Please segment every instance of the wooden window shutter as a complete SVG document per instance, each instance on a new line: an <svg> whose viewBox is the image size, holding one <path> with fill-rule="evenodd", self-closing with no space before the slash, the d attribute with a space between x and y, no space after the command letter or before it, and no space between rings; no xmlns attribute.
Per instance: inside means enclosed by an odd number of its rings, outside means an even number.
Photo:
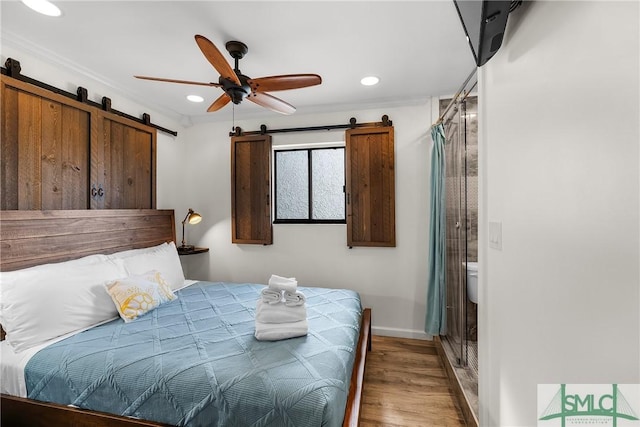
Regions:
<svg viewBox="0 0 640 427"><path fill-rule="evenodd" d="M233 136L231 142L231 187L232 243L253 244L272 244L271 200L271 187L270 183L271 149L271 135Z"/></svg>
<svg viewBox="0 0 640 427"><path fill-rule="evenodd" d="M346 131L346 158L347 226L347 243L349 247L356 246L377 246L396 247L395 230L395 182L394 159L394 131L393 126L350 129Z"/></svg>

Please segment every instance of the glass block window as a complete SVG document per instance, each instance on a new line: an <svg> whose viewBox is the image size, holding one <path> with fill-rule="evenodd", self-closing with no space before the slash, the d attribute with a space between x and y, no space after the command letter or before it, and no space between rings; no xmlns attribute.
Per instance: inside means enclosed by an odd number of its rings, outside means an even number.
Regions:
<svg viewBox="0 0 640 427"><path fill-rule="evenodd" d="M286 150L277 150L274 155L275 209L275 223L345 223L345 189L344 147L333 147L329 148L321 148Z"/></svg>
<svg viewBox="0 0 640 427"><path fill-rule="evenodd" d="M308 219L309 213L309 189L308 180L309 170L308 155L305 149L298 151L277 151L275 157L276 185L276 203L278 215L275 219Z"/></svg>

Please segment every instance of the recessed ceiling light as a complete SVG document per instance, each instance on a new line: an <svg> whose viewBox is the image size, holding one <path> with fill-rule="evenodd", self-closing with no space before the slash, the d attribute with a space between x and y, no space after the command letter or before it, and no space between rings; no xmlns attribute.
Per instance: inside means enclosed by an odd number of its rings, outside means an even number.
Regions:
<svg viewBox="0 0 640 427"><path fill-rule="evenodd" d="M195 103L199 103L204 101L204 98L200 96L196 95L188 95L187 98L190 101Z"/></svg>
<svg viewBox="0 0 640 427"><path fill-rule="evenodd" d="M57 17L61 15L61 10L57 6L50 2L46 0L21 0L23 4L24 4L33 10L42 14L49 16Z"/></svg>
<svg viewBox="0 0 640 427"><path fill-rule="evenodd" d="M361 84L366 86L370 86L374 85L378 83L380 79L378 77L374 76L368 76L361 79Z"/></svg>

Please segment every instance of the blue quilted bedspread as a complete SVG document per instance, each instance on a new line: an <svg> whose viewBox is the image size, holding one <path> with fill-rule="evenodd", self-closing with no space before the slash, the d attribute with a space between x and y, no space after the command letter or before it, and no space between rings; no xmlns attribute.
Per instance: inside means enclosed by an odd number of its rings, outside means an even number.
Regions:
<svg viewBox="0 0 640 427"><path fill-rule="evenodd" d="M29 398L182 426L338 426L342 424L360 326L361 304L357 292L319 288L299 288L307 297L309 331L308 336L273 342L264 342L254 339L256 302L264 285L199 282L178 292L178 300L161 306L128 325L119 319L78 334L41 350L28 362L25 373Z"/></svg>

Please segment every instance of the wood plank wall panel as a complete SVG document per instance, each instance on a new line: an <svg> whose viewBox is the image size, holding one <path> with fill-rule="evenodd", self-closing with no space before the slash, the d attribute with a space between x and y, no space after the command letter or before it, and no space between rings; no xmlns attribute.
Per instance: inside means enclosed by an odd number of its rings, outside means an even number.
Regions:
<svg viewBox="0 0 640 427"><path fill-rule="evenodd" d="M85 209L89 208L90 156L91 118L87 112L63 105L62 110L63 123L62 134L63 145L61 166L62 170L62 204L61 209L69 210L74 209Z"/></svg>
<svg viewBox="0 0 640 427"><path fill-rule="evenodd" d="M137 159L136 159L139 149L136 145L137 141L135 128L124 126L124 136L122 144L123 154L123 171L122 181L123 185L122 190L122 205L117 208L132 207L136 207L138 201L136 199L136 186L140 184L136 180Z"/></svg>
<svg viewBox="0 0 640 427"><path fill-rule="evenodd" d="M231 153L232 239L232 243L261 244L272 244L271 204L270 206L271 192L270 178L271 174L271 135L258 135L256 136L233 137L231 141Z"/></svg>
<svg viewBox="0 0 640 427"><path fill-rule="evenodd" d="M104 187L106 200L105 204L105 208L110 209L117 209L124 205L123 195L125 186L124 177L124 147L125 129L121 124L104 119L105 127L109 129L108 136L109 139L105 141L105 155L108 159L107 167L108 173L106 174Z"/></svg>
<svg viewBox="0 0 640 427"><path fill-rule="evenodd" d="M42 128L41 148L42 156L41 170L42 190L42 204L41 209L62 209L62 170L61 166L62 156L62 123L61 112L62 108L61 104L50 100L42 99L42 116L40 121Z"/></svg>
<svg viewBox="0 0 640 427"><path fill-rule="evenodd" d="M152 207L152 178L151 174L152 170L152 142L148 133L136 129L136 140L135 144L136 148L136 156L135 181L137 184L135 187L135 197L137 208Z"/></svg>
<svg viewBox="0 0 640 427"><path fill-rule="evenodd" d="M4 80L1 87L2 93L2 115L0 146L1 153L0 160L0 172L1 176L0 185L0 209L5 210L14 209L18 209L18 90L5 86Z"/></svg>
<svg viewBox="0 0 640 427"><path fill-rule="evenodd" d="M23 210L41 209L42 204L41 185L41 143L42 136L41 119L41 98L21 91L18 95L18 113L19 117L18 128L18 209Z"/></svg>
<svg viewBox="0 0 640 427"><path fill-rule="evenodd" d="M349 129L346 134L346 157L347 207L347 246L395 246L395 193L394 146L393 127L373 127L367 128Z"/></svg>
<svg viewBox="0 0 640 427"><path fill-rule="evenodd" d="M234 242L238 240L246 240L250 238L251 234L251 197L245 193L250 190L250 168L242 165L249 165L251 161L250 156L251 152L250 148L250 144L237 142L234 146L235 154L235 175L232 179L235 185L231 195L235 196L231 207L236 209L232 215L235 223L234 234Z"/></svg>
<svg viewBox="0 0 640 427"><path fill-rule="evenodd" d="M97 253L111 253L122 250L153 246L164 242L175 241L175 226L173 210L125 209L127 210L62 210L40 211L5 211L0 217L0 267L3 272L45 263L63 261Z"/></svg>
<svg viewBox="0 0 640 427"><path fill-rule="evenodd" d="M102 116L98 116L96 119L91 121L91 133L96 136L92 138L90 150L91 154L90 159L91 170L90 171L90 182L92 188L106 187L108 180L107 171L110 166L110 153L109 149L110 133L111 129L108 122ZM108 208L111 194L105 194L102 198L90 197L90 209L103 209Z"/></svg>

